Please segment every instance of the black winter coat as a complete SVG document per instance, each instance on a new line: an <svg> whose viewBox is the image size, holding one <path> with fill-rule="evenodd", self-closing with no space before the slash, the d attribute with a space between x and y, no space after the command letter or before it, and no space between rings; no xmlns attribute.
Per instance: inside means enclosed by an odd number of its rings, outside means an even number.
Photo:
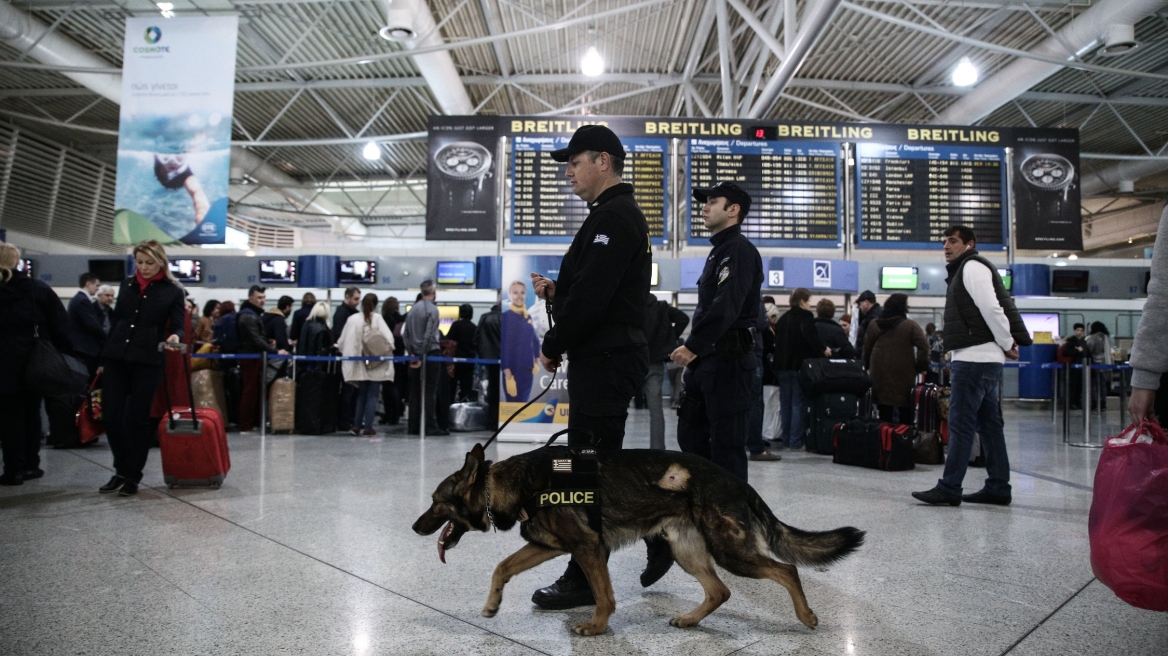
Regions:
<svg viewBox="0 0 1168 656"><path fill-rule="evenodd" d="M25 379L27 363L34 343L34 327L41 338L48 338L59 351L70 353L74 350L67 329L67 314L61 301L49 286L41 281L33 280L23 273L15 272L8 283L0 284L0 395L15 394L25 389Z"/></svg>
<svg viewBox="0 0 1168 656"><path fill-rule="evenodd" d="M177 335L181 342L184 336L185 306L183 288L165 276L150 283L141 292L135 276L129 276L121 283L115 308L111 320L111 330L102 353L102 360L120 360L133 363L163 366L163 354L158 351L158 345L172 335Z"/></svg>
<svg viewBox="0 0 1168 656"><path fill-rule="evenodd" d="M264 334L267 339L275 340L277 350L290 350L291 346L289 342L289 337L287 319L280 310L269 310L262 315L261 320L263 326Z"/></svg>
<svg viewBox="0 0 1168 656"><path fill-rule="evenodd" d="M269 344L268 339L265 334L262 318L263 310L249 302L245 301L237 314L236 327L239 344L238 353L259 353L266 352L274 354L278 350Z"/></svg>
<svg viewBox="0 0 1168 656"><path fill-rule="evenodd" d="M813 312L794 306L780 317L775 327L775 348L774 371L796 371L800 369L805 358L823 358L825 348L815 327Z"/></svg>
<svg viewBox="0 0 1168 656"><path fill-rule="evenodd" d="M493 309L481 316L473 341L475 349L479 357L485 359L499 359L501 354L501 310Z"/></svg>
<svg viewBox="0 0 1168 656"><path fill-rule="evenodd" d="M91 300L84 290L80 290L69 302L67 311L70 336L76 352L89 356L96 357L100 355L106 339L106 334L102 327L100 315L96 302Z"/></svg>
<svg viewBox="0 0 1168 656"><path fill-rule="evenodd" d="M688 326L690 322L689 316L684 312L674 307L666 301L660 301L650 294L646 311L647 319L645 331L648 342L650 362L664 362L669 360L669 356L679 345L679 338Z"/></svg>
<svg viewBox="0 0 1168 656"><path fill-rule="evenodd" d="M848 339L848 335L834 318L830 319L817 317L815 321L815 326L820 339L824 345L832 350L832 357L839 358L853 359L857 357L856 351Z"/></svg>
<svg viewBox="0 0 1168 656"><path fill-rule="evenodd" d="M469 320L460 319L452 323L447 333L445 339L454 340L457 345L455 353L455 357L474 357L474 339L476 331L475 324Z"/></svg>

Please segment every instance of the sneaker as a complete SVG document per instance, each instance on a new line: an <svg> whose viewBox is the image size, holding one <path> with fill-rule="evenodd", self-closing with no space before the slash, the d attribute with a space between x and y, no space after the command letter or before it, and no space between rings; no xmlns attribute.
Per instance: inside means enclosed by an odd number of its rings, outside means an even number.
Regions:
<svg viewBox="0 0 1168 656"><path fill-rule="evenodd" d="M975 493L961 496L962 500L969 503L975 503L997 505L1005 506L1010 505L1012 499L1012 495L996 495L989 492L985 488Z"/></svg>
<svg viewBox="0 0 1168 656"><path fill-rule="evenodd" d="M754 461L781 461L782 459L780 455L771 453L769 450L765 450L759 453L749 455L749 460Z"/></svg>
<svg viewBox="0 0 1168 656"><path fill-rule="evenodd" d="M124 477L115 474L107 483L99 488L99 492L104 493L116 492L122 486L125 481Z"/></svg>
<svg viewBox="0 0 1168 656"><path fill-rule="evenodd" d="M358 436L361 434L361 430L358 428L350 428L347 432L354 436Z"/></svg>
<svg viewBox="0 0 1168 656"><path fill-rule="evenodd" d="M22 474L22 479L26 481L36 479L43 477L45 473L42 469L38 468L34 468L24 471Z"/></svg>
<svg viewBox="0 0 1168 656"><path fill-rule="evenodd" d="M545 610L562 610L591 605L595 605L595 600L589 584L579 567L572 561L564 573L554 584L538 590L532 595L532 602L537 606Z"/></svg>
<svg viewBox="0 0 1168 656"><path fill-rule="evenodd" d="M127 480L118 491L118 496L133 496L137 494L138 490L138 484Z"/></svg>
<svg viewBox="0 0 1168 656"><path fill-rule="evenodd" d="M377 431L373 429L367 429L363 431L362 431L361 435L366 436L375 436L377 435Z"/></svg>
<svg viewBox="0 0 1168 656"><path fill-rule="evenodd" d="M933 505L942 505L959 506L963 500L961 496L951 494L937 487L934 488L923 492L912 492L912 496L922 502Z"/></svg>

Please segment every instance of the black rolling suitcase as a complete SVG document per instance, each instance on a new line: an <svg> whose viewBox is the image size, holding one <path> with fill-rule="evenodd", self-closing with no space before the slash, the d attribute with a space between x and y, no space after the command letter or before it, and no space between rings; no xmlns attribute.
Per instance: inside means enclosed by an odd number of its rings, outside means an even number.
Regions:
<svg viewBox="0 0 1168 656"><path fill-rule="evenodd" d="M800 372L800 382L805 396L812 397L831 392L846 392L859 396L864 394L872 385L872 380L860 361L855 359L809 358L804 360Z"/></svg>
<svg viewBox="0 0 1168 656"><path fill-rule="evenodd" d="M295 413L295 434L318 435L337 432L337 410L341 379L340 374L323 368L299 373L296 378Z"/></svg>
<svg viewBox="0 0 1168 656"><path fill-rule="evenodd" d="M841 393L822 394L807 401L806 408L804 441L808 451L825 455L834 455L834 429L836 424L846 422L858 416L860 409L859 399L855 394Z"/></svg>
<svg viewBox="0 0 1168 656"><path fill-rule="evenodd" d="M918 433L913 427L905 424L896 425L882 422L855 419L836 426L834 439L835 449L833 463L893 471L914 470L914 441Z"/></svg>

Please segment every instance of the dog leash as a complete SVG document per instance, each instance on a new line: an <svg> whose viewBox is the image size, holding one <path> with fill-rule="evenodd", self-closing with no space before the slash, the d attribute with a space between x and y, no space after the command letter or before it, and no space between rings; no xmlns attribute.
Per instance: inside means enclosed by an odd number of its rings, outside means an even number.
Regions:
<svg viewBox="0 0 1168 656"><path fill-rule="evenodd" d="M558 375L559 369L553 370L553 375L550 381L540 394L526 403L513 413L493 434L483 445L484 451L511 422L525 410L545 395L551 389Z"/></svg>

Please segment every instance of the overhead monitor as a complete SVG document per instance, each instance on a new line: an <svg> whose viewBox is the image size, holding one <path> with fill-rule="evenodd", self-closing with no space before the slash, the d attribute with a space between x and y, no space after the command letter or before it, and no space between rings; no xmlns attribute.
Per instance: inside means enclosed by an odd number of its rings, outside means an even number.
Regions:
<svg viewBox="0 0 1168 656"><path fill-rule="evenodd" d="M91 260L88 261L88 268L89 272L98 277L101 282L115 282L120 283L126 276L126 263L125 259L115 259Z"/></svg>
<svg viewBox="0 0 1168 656"><path fill-rule="evenodd" d="M908 290L913 291L917 290L919 281L918 267L881 267L881 280L880 285L882 290Z"/></svg>
<svg viewBox="0 0 1168 656"><path fill-rule="evenodd" d="M1058 337L1060 329L1059 313L1021 313L1021 317L1029 334L1033 338L1037 332L1048 332L1052 337Z"/></svg>
<svg viewBox="0 0 1168 656"><path fill-rule="evenodd" d="M362 284L369 285L377 282L376 267L376 261L366 260L342 260L337 263L337 280L338 286L347 286L351 284Z"/></svg>
<svg viewBox="0 0 1168 656"><path fill-rule="evenodd" d="M475 262L471 261L441 261L437 263L436 282L441 285L471 285L475 283Z"/></svg>
<svg viewBox="0 0 1168 656"><path fill-rule="evenodd" d="M297 280L297 262L294 260L259 260L259 278L261 282L272 283L295 283Z"/></svg>
<svg viewBox="0 0 1168 656"><path fill-rule="evenodd" d="M1089 288L1089 270L1078 270L1056 269L1052 272L1051 293L1086 293Z"/></svg>
<svg viewBox="0 0 1168 656"><path fill-rule="evenodd" d="M997 268L997 272L1002 280L1005 288L1008 291L1012 291L1012 269L1006 268Z"/></svg>
<svg viewBox="0 0 1168 656"><path fill-rule="evenodd" d="M651 286L656 287L659 283L659 265L657 262L653 262L651 266Z"/></svg>
<svg viewBox="0 0 1168 656"><path fill-rule="evenodd" d="M188 283L203 283L201 268L202 264L201 260L189 259L168 259L168 265L171 273L179 282Z"/></svg>
<svg viewBox="0 0 1168 656"><path fill-rule="evenodd" d="M31 259L20 259L17 264L17 271L23 272L30 277L30 278L34 276L33 269L33 263Z"/></svg>

